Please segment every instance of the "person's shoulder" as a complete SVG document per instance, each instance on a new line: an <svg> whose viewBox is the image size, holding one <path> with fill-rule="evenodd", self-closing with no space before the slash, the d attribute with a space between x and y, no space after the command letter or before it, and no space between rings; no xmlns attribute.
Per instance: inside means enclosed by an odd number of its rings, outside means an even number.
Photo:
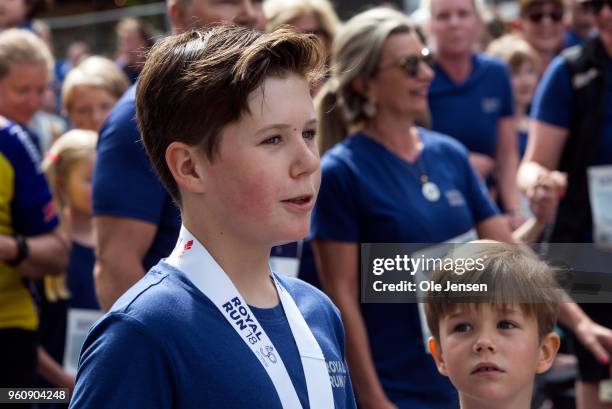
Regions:
<svg viewBox="0 0 612 409"><path fill-rule="evenodd" d="M4 157L11 162L13 166L19 166L19 158L26 157L36 169L38 173L42 173L41 164L41 159L40 154L34 143L32 137L25 128L11 121L4 117L0 116L0 151Z"/></svg>
<svg viewBox="0 0 612 409"><path fill-rule="evenodd" d="M357 133L346 138L332 147L330 150L325 153L322 159L321 164L322 171L325 173L331 171L347 171L354 166L359 157L361 157L362 153L367 147L367 137L359 133Z"/></svg>
<svg viewBox="0 0 612 409"><path fill-rule="evenodd" d="M327 295L320 290L308 283L298 278L290 277L279 274L274 275L280 283L290 294L298 306L305 318L313 314L318 315L323 314L333 321L340 321L340 314L338 309Z"/></svg>
<svg viewBox="0 0 612 409"><path fill-rule="evenodd" d="M446 154L450 154L462 157L467 157L468 151L464 145L456 139L448 135L428 129L419 127L418 130L419 134L425 145L425 149L439 153Z"/></svg>
<svg viewBox="0 0 612 409"><path fill-rule="evenodd" d="M136 122L136 112L135 89L135 85L132 85L123 95L115 105L111 111L108 117L105 121L100 132L100 144L104 144L109 138L116 139L123 139L130 143L137 142L140 138L140 134Z"/></svg>
<svg viewBox="0 0 612 409"><path fill-rule="evenodd" d="M161 262L149 270L144 276L121 296L113 305L107 315L118 315L127 317L131 320L139 322L142 326L162 335L167 328L177 322L181 322L185 316L184 308L192 303L185 303L192 294L184 281L180 277L181 273L165 263Z"/></svg>
<svg viewBox="0 0 612 409"><path fill-rule="evenodd" d="M507 72L508 68L505 62L499 58L495 56L489 54L483 53L479 53L474 56L478 62L482 67L499 72Z"/></svg>

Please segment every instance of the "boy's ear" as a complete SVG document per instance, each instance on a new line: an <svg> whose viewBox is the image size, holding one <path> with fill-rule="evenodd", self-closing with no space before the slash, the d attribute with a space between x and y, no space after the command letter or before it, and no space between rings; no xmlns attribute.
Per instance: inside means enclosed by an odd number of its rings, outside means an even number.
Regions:
<svg viewBox="0 0 612 409"><path fill-rule="evenodd" d="M555 332L551 332L545 336L541 343L540 348L540 352L538 360L536 369L536 373L540 374L545 372L551 367L560 345L560 338Z"/></svg>
<svg viewBox="0 0 612 409"><path fill-rule="evenodd" d="M431 336L428 341L428 346L434 360L436 364L438 371L443 375L448 376L446 368L441 349L437 342L433 336Z"/></svg>
<svg viewBox="0 0 612 409"><path fill-rule="evenodd" d="M168 168L177 184L182 189L194 193L205 193L205 180L206 173L204 168L206 159L204 154L200 152L198 146L191 146L184 143L175 141L170 144L166 149L165 158Z"/></svg>

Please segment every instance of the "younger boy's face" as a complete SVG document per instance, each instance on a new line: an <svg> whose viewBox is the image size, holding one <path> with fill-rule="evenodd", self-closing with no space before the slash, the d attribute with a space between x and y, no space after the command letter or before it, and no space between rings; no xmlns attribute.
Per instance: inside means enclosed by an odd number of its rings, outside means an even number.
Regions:
<svg viewBox="0 0 612 409"><path fill-rule="evenodd" d="M253 244L267 246L303 238L308 232L311 213L320 185L319 155L314 141L317 123L308 83L296 74L289 74L284 78L270 77L250 95L248 103L250 113L246 113L237 121L226 126L222 132L218 151L212 161L205 165L207 177L203 204L215 215L205 215L222 221L223 233L230 238Z"/></svg>
<svg viewBox="0 0 612 409"><path fill-rule="evenodd" d="M513 306L505 310L489 304L482 304L478 309L474 306L459 305L455 311L442 319L439 324L439 334L440 342L433 354L440 372L448 377L458 390L463 403L467 400L486 402L490 404L498 403L527 402L531 399L534 378L535 374L545 372L550 366L558 348L558 337L552 333L539 340L537 319L533 316L526 316L519 306Z"/></svg>

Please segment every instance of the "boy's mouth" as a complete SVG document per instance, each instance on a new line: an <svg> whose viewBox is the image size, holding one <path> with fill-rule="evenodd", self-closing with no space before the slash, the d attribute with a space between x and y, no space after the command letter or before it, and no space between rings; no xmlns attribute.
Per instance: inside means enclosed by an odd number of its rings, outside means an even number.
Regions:
<svg viewBox="0 0 612 409"><path fill-rule="evenodd" d="M282 204L283 203L289 206L289 208L302 212L305 211L310 211L314 206L314 195L310 194L305 194L307 195L302 195L291 198L290 199L282 200Z"/></svg>
<svg viewBox="0 0 612 409"><path fill-rule="evenodd" d="M505 371L498 367L496 364L488 362L484 362L479 364L472 370L471 374L488 375L493 375L497 374L504 373Z"/></svg>

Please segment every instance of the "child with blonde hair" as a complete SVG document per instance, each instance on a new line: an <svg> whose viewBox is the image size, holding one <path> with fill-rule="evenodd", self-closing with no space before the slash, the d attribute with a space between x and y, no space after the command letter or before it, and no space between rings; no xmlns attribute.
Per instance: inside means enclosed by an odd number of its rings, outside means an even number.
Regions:
<svg viewBox="0 0 612 409"><path fill-rule="evenodd" d="M66 337L66 326L70 327L69 316L74 315L74 309L85 310L99 310L93 282L93 266L95 261L92 224L91 183L97 138L97 133L89 130L76 129L68 132L59 138L51 147L43 163L43 168L45 172L60 214L60 225L63 233L71 244L69 264L66 272L59 276L45 279L41 284L41 314L39 358L38 372L47 381L55 386L73 388L75 380L72 365L62 368L61 362L71 362L70 356L64 359L65 344L71 336Z"/></svg>

